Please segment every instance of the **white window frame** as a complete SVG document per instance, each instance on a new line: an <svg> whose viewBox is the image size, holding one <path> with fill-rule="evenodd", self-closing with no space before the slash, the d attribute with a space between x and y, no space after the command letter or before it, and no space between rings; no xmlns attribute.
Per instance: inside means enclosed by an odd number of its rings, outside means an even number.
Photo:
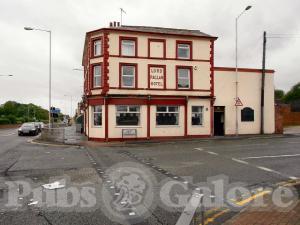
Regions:
<svg viewBox="0 0 300 225"><path fill-rule="evenodd" d="M92 127L102 127L102 120L103 122L102 114L102 105L96 105L92 106ZM95 125L95 114L100 114L101 120L101 124L99 125ZM95 112L95 108L98 107L100 107L100 112Z"/></svg>
<svg viewBox="0 0 300 225"><path fill-rule="evenodd" d="M101 56L102 54L102 39L98 39L94 41L93 44L93 56ZM97 52L97 48L99 52L98 54Z"/></svg>
<svg viewBox="0 0 300 225"><path fill-rule="evenodd" d="M180 89L190 89L191 87L191 69L189 68L177 68L177 88ZM187 87L179 87L180 80L186 80L190 81L188 82L189 86ZM188 70L188 75L187 79L186 77L180 77L180 70Z"/></svg>
<svg viewBox="0 0 300 225"><path fill-rule="evenodd" d="M141 109L140 105L116 105L116 126L119 127L135 127L140 126L141 122L140 119L141 121ZM136 114L140 115L137 117L139 118L138 123L137 125L118 125L117 122L117 118L118 114L122 114L120 113L127 114ZM120 111L119 112L118 107L126 107L126 110ZM137 109L137 111L134 111L130 110L130 107L136 107Z"/></svg>
<svg viewBox="0 0 300 225"><path fill-rule="evenodd" d="M172 126L172 127L179 126L180 122L180 106L176 105L157 105L156 108L156 125L157 127L161 127ZM170 113L179 115L177 116L178 120L177 118L177 124L171 125L161 125L157 124L157 115L160 114L164 114L166 113ZM166 107L166 111L158 111L158 107ZM174 107L177 108L177 111L173 112L169 110L170 107Z"/></svg>
<svg viewBox="0 0 300 225"><path fill-rule="evenodd" d="M135 88L136 76L136 66L134 65L121 65L121 87L126 88ZM133 77L133 82L131 86L126 86L123 81L123 77ZM124 73L123 67L133 67L134 69L133 71L135 72L132 74L124 74L123 71Z"/></svg>
<svg viewBox="0 0 300 225"><path fill-rule="evenodd" d="M122 39L121 42L121 56L129 56L133 57L136 56L136 42L135 40L127 39ZM129 53L127 52L126 54L125 45L128 49L131 48L132 52L133 53Z"/></svg>
<svg viewBox="0 0 300 225"><path fill-rule="evenodd" d="M187 43L178 43L177 48L177 55L178 59L191 59L191 44ZM179 52L179 48L180 49L188 50L188 54L185 58L185 56L180 56Z"/></svg>
<svg viewBox="0 0 300 225"><path fill-rule="evenodd" d="M100 64L96 64L98 65L93 65L93 88L97 88L102 86L102 65ZM96 77L99 77L100 84L98 85L96 85ZM95 70L96 72L95 68L98 67L99 67L99 74L95 74Z"/></svg>
<svg viewBox="0 0 300 225"><path fill-rule="evenodd" d="M192 107L191 105L191 125L194 126L203 126L204 123L203 118L204 118L203 116L204 112L203 109L204 111L204 106L197 105L193 105ZM199 115L201 123L202 124L194 124L192 123L192 119L195 113L195 115ZM193 111L193 107L200 107L200 111L199 112L195 112Z"/></svg>

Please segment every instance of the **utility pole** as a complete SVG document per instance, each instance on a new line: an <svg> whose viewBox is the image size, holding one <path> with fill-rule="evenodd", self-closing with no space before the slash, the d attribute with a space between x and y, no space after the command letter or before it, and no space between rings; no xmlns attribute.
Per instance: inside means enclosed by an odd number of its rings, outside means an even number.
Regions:
<svg viewBox="0 0 300 225"><path fill-rule="evenodd" d="M266 31L264 31L263 36L263 50L262 67L262 74L261 91L261 131L260 131L262 135L264 132L264 95L265 77L265 73L266 55L266 46L267 40L266 35Z"/></svg>

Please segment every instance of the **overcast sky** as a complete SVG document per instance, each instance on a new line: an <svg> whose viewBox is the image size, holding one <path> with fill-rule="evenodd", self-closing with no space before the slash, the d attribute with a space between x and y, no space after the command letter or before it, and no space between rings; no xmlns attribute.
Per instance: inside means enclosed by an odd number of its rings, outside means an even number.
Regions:
<svg viewBox="0 0 300 225"><path fill-rule="evenodd" d="M271 34L294 34L300 36L300 1L294 0L258 0L254 1L234 0L108 0L0 0L0 74L13 74L15 77L0 77L0 105L9 99L25 103L31 102L46 108L48 107L48 58L49 50L47 33L32 31L24 31L23 26L30 26L53 30L53 105L60 108L66 113L70 113L71 97L73 95L73 110L82 96L82 72L71 70L75 68L81 68L82 53L85 33L91 30L108 26L109 21L120 21L120 6L128 13L124 16L123 25L137 25L171 27L175 28L198 29L209 34L219 36L215 48L215 66L235 66L234 55L234 27L235 17L248 5L253 5L252 9L244 14L239 21L239 59L239 67L261 68L262 52L262 37L264 29ZM276 88L287 90L294 84L300 81L299 53L300 45L300 38L268 39L267 54L267 67L276 70L275 81Z"/></svg>

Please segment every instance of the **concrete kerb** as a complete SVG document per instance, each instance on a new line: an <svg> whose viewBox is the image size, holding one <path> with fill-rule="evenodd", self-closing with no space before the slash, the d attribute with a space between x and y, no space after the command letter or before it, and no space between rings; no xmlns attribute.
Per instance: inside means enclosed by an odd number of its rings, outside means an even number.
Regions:
<svg viewBox="0 0 300 225"><path fill-rule="evenodd" d="M297 135L291 134L270 134L266 135L250 135L228 136L215 137L203 138L180 138L176 139L148 140L139 140L112 142L106 142L86 141L82 141L77 144L67 143L54 142L39 140L38 138L31 141L31 143L48 145L67 146L73 146L96 147L122 147L140 145L168 143L172 143L172 144L176 143L193 142L204 142L213 141L236 140L253 140L279 138L293 137L297 137Z"/></svg>

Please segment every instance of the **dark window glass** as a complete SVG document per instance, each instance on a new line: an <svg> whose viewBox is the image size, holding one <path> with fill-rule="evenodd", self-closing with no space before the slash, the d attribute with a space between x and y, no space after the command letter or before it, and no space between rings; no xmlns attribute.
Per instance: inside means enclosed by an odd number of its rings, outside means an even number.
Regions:
<svg viewBox="0 0 300 225"><path fill-rule="evenodd" d="M203 125L203 106L192 106L192 125Z"/></svg>
<svg viewBox="0 0 300 225"><path fill-rule="evenodd" d="M156 125L178 125L179 123L179 107L177 106L157 106L156 121Z"/></svg>
<svg viewBox="0 0 300 225"><path fill-rule="evenodd" d="M254 111L253 109L249 107L246 107L242 109L241 112L241 121L246 122L250 122L254 121Z"/></svg>
<svg viewBox="0 0 300 225"><path fill-rule="evenodd" d="M102 124L102 106L94 106L93 109L93 125L96 126L101 126Z"/></svg>
<svg viewBox="0 0 300 225"><path fill-rule="evenodd" d="M117 109L116 118L116 122L117 126L135 126L139 125L140 117L140 107L138 106L117 106L116 109Z"/></svg>

